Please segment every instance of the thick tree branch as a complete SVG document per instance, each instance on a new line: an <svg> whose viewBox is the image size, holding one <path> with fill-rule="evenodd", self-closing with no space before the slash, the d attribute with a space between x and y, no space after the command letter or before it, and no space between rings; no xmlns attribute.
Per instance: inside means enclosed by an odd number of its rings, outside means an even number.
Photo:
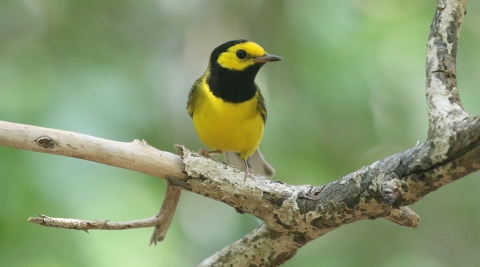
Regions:
<svg viewBox="0 0 480 267"><path fill-rule="evenodd" d="M427 94L429 117L445 118L451 115L458 116L459 114L450 114L445 112L456 110L463 112L462 106L456 85L456 56L458 49L458 41L460 34L461 27L466 10L467 0L458 0L454 1L444 0L439 0L437 4L437 11L432 22L430 34L427 46L427 63L426 67L427 81Z"/></svg>
<svg viewBox="0 0 480 267"><path fill-rule="evenodd" d="M266 179L248 179L243 186L243 175L237 170L230 167L223 163L213 161L183 148L185 169L189 177L185 189L223 202L235 208L240 212L248 212L262 219L267 229L254 231L241 240L231 245L205 261L215 266L234 264L241 259L246 247L254 247L258 250L268 254L268 260L259 254L252 253L245 263L255 263L259 264L267 262L273 266L291 257L293 252L310 241L345 224L364 219L385 218L405 226L416 227L419 219L417 215L405 207L393 208L397 206L418 201L426 194L461 177L480 169L480 142L466 146L461 154L456 155L441 164L421 163L418 159L428 159L429 145L425 143L378 161L325 186L294 186ZM474 119L470 128L463 128L463 131L480 136L480 122ZM275 233L275 240L259 242L267 233ZM397 172L405 175L402 180Z"/></svg>
<svg viewBox="0 0 480 267"><path fill-rule="evenodd" d="M427 82L426 87L428 112L429 116L429 127L428 140L432 141L435 148L434 153L438 153L434 160L442 160L441 155L445 153L449 148L449 137L455 134L452 125L465 119L469 116L463 109L460 99L457 87L456 74L456 56L458 48L458 42L464 16L466 13L467 0L438 0L437 5L436 13L431 25L431 29L427 46L427 55L426 70Z"/></svg>
<svg viewBox="0 0 480 267"><path fill-rule="evenodd" d="M184 167L182 162L179 156L172 153L158 150L148 145L145 141L135 140L129 143L119 142L77 133L22 124L0 121L0 145L12 147L39 152L73 157L136 171L150 175L163 178L167 176L174 177L181 180L186 180L186 175L182 172Z"/></svg>

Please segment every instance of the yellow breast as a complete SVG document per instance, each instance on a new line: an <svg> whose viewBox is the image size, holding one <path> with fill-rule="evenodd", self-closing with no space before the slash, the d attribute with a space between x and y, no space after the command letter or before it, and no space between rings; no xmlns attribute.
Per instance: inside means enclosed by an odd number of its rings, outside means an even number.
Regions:
<svg viewBox="0 0 480 267"><path fill-rule="evenodd" d="M195 109L193 113L193 119L194 127L199 137L204 144L212 149L224 151L231 151L239 153L242 158L245 159L252 155L259 145L263 134L264 122L262 117L258 109L258 93L250 100L238 104L226 102L221 99L214 96L205 86L201 86L194 100Z"/></svg>

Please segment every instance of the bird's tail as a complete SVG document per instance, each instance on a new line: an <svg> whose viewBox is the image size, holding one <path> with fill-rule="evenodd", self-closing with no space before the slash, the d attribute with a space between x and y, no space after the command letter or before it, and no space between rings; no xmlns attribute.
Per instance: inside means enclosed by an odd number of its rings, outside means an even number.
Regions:
<svg viewBox="0 0 480 267"><path fill-rule="evenodd" d="M275 172L274 168L269 164L266 161L258 147L255 152L247 159L248 164L251 169L253 169L253 172L259 175L266 176L274 176ZM243 160L238 153L226 151L225 155L227 163L237 168L242 169L246 168Z"/></svg>

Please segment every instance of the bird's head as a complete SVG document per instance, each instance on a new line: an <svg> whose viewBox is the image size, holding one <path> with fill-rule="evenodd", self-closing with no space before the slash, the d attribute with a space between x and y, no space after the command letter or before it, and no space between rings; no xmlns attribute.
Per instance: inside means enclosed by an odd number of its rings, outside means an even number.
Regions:
<svg viewBox="0 0 480 267"><path fill-rule="evenodd" d="M211 64L218 64L220 67L234 71L243 71L254 65L258 65L259 67L267 62L278 61L283 59L278 56L267 54L263 48L257 44L253 42L241 39L227 42L214 49L211 55Z"/></svg>

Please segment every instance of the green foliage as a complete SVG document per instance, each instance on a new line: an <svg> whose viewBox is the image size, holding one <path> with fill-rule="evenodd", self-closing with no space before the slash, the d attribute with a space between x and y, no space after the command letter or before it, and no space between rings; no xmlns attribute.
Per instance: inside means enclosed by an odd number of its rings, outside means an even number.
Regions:
<svg viewBox="0 0 480 267"><path fill-rule="evenodd" d="M0 2L0 120L4 120L72 131L120 141L143 139L159 149L173 151L173 143L181 143L192 149L202 149L185 108L190 85L204 72L211 49L230 39L246 38L257 42L270 53L282 56L284 61L264 67L257 80L266 98L269 117L261 150L277 171L275 179L294 184L325 184L374 161L425 140L427 129L425 90L425 60L426 42L435 8L435 2L423 0L393 1L364 0L348 1L166 1L8 1ZM221 248L237 240L260 224L251 215L241 215L225 205L188 193L183 195L171 229L165 241L154 247L148 246L151 229L89 233L41 227L27 223L27 218L41 213L57 217L123 221L149 217L158 211L164 191L163 180L90 162L0 147L0 262L5 266L192 266ZM475 266L480 260L479 202L474 188L480 187L476 173L430 195L412 207L423 217L418 230L404 228L383 220L358 222L341 228L306 246L286 266ZM457 78L464 107L472 114L480 114L480 59L480 7L478 2L470 1L459 46Z"/></svg>

